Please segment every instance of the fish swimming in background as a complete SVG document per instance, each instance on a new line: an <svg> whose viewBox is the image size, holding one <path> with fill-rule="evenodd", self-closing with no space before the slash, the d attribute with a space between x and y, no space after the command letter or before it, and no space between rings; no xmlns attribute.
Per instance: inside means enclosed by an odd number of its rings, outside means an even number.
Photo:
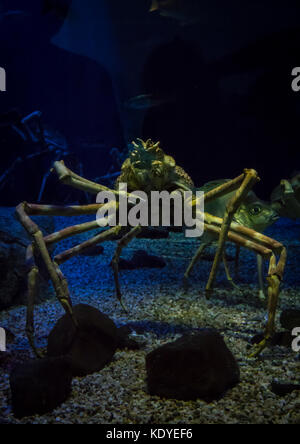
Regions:
<svg viewBox="0 0 300 444"><path fill-rule="evenodd" d="M169 97L163 98L165 97L156 97L152 94L142 94L132 98L125 102L125 107L130 109L139 110L147 110L161 105L167 103L171 102L173 99L172 97L168 98Z"/></svg>
<svg viewBox="0 0 300 444"><path fill-rule="evenodd" d="M239 224L259 232L263 232L267 228L279 219L279 216L272 206L272 204L259 199L253 191L250 191L247 196L234 215L233 221ZM226 208L226 206L230 199L234 196L235 192L232 192L225 195L205 204L205 211L217 217L223 218ZM227 182L227 179L223 179L209 182L197 189L206 193L211 190Z"/></svg>
<svg viewBox="0 0 300 444"><path fill-rule="evenodd" d="M20 10L8 10L0 14L0 19L1 19L14 16L30 16L30 14L25 12L26 11Z"/></svg>
<svg viewBox="0 0 300 444"><path fill-rule="evenodd" d="M159 12L160 16L169 17L175 19L180 22L182 26L191 24L196 23L200 20L200 15L202 11L200 10L201 4L200 0L152 0L152 3L149 12Z"/></svg>

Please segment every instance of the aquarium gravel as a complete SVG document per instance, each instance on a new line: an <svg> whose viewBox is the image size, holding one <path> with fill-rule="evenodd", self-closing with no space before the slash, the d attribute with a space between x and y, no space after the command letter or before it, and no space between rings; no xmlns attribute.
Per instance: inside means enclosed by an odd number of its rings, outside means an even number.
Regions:
<svg viewBox="0 0 300 444"><path fill-rule="evenodd" d="M9 373L5 368L0 368L0 422L45 424L52 423L143 424L252 424L256 423L300 424L300 392L296 391L281 397L271 391L271 381L299 383L299 354L287 347L277 346L268 348L256 359L247 358L252 337L263 330L266 312L258 298L256 259L253 253L242 250L239 275L236 281L241 291L231 288L221 266L213 296L209 301L204 298L204 290L212 261L207 257L197 264L190 279L190 287L186 293L182 287L183 274L198 244L198 240L185 238L181 233L173 233L166 239L136 239L124 250L122 257L129 259L136 250L144 249L149 253L163 258L167 265L161 269L121 270L120 277L124 302L128 310L128 315L123 311L114 294L113 276L110 263L116 242L105 242L103 254L95 257L81 256L72 259L61 267L68 280L73 304L83 303L92 305L111 317L118 327L128 323L137 339L146 343L142 349L137 351L117 350L112 362L101 371L82 378L73 378L71 395L67 401L51 413L16 420L13 416L10 405ZM208 404L200 399L195 401L180 401L150 396L147 391L145 363L146 354L162 344L175 340L183 334L204 327L215 327L223 336L227 345L237 359L241 373L241 382L220 400ZM299 307L300 297L300 223L282 219L265 233L288 246L288 261L281 291L276 326L280 331L279 316L281 309ZM7 352L17 363L33 357L25 335L25 307L21 306L0 313L0 324L14 335L14 340L9 342ZM53 298L35 308L35 323L38 347L46 347L48 334L63 312L59 303ZM84 217L74 218L55 218L56 229L88 220ZM92 235L88 233L59 243L56 251L61 251ZM235 248L229 245L227 251L230 258L234 257Z"/></svg>

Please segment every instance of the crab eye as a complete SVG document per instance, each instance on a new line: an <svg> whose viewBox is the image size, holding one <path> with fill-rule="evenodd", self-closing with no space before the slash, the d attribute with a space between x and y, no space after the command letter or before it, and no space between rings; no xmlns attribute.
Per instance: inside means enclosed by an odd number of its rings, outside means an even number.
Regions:
<svg viewBox="0 0 300 444"><path fill-rule="evenodd" d="M255 206L250 209L250 214L253 215L257 215L261 212L262 208L259 206Z"/></svg>

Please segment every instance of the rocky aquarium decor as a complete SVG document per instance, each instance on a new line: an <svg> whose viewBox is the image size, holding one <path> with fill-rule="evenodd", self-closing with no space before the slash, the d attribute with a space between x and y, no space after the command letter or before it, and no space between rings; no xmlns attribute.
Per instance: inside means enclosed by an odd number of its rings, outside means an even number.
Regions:
<svg viewBox="0 0 300 444"><path fill-rule="evenodd" d="M84 304L79 304L73 307L73 312L79 324L77 332L69 316L65 315L56 323L48 338L48 345L47 352L49 357L53 357L67 355L70 359L73 376L82 376L99 371L110 362L116 350L118 341L117 328L112 320L107 316L95 308Z"/></svg>
<svg viewBox="0 0 300 444"><path fill-rule="evenodd" d="M173 342L164 345L154 350L146 356L147 382L150 395L155 395L167 398L173 398L181 400L194 400L198 398L208 402L221 398L227 390L238 383L240 374L238 365L234 357L231 352L227 347L222 337L216 330L210 329L204 329L196 334L186 335Z"/></svg>
<svg viewBox="0 0 300 444"><path fill-rule="evenodd" d="M16 305L26 304L27 278L27 273L25 261L26 253L26 247L30 244L30 240L26 232L14 216L15 212L15 208L10 208L0 207L0 310L9 308ZM38 222L43 232L48 234L54 231L54 223L52 217L38 217ZM41 288L40 297L46 299L48 283L42 283Z"/></svg>
<svg viewBox="0 0 300 444"><path fill-rule="evenodd" d="M72 377L70 363L68 359L64 357L38 360L32 360L17 366L12 372L10 376L10 383L13 411L15 416L19 418L36 414L44 414L51 411L63 403L68 397L71 392L71 387Z"/></svg>

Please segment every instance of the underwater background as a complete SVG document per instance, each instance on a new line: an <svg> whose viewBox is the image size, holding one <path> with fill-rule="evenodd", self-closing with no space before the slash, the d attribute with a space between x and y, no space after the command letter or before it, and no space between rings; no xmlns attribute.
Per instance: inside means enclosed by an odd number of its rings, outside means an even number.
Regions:
<svg viewBox="0 0 300 444"><path fill-rule="evenodd" d="M300 221L299 148L300 93L293 70L300 65L300 5L291 0L288 5L263 1L234 2L182 0L26 0L0 0L0 66L5 72L5 88L0 88L0 327L6 331L6 351L0 350L0 423L187 424L218 423L266 423L299 424L299 352L292 349L292 328L300 327L299 312ZM249 349L263 334L267 318L267 302L260 299L256 258L254 252L241 248L238 274L234 273L236 248L231 242L226 245L226 256L237 288L231 287L221 263L212 298L205 299L205 288L217 246L210 246L192 272L187 289L183 287L183 275L202 239L186 239L183 232L157 230L146 238L135 238L122 252L120 263L120 281L126 313L117 299L111 262L117 245L116 239L91 249L60 266L67 280L73 305L86 304L106 314L118 329L127 328L136 347L117 345L111 358L101 370L82 376L72 376L68 396L49 412L17 416L14 410L13 371L36 359L26 336L27 268L25 258L30 239L14 215L15 207L24 201L41 205L93 205L96 196L62 184L51 170L55 162L63 160L68 168L82 177L112 188L131 149L131 141L139 139L161 141L161 146L192 179L197 189L210 182L237 177L247 168L256 169L261 180L254 186L255 202L268 208L277 202L282 178L292 183L296 202L290 207L284 206L277 221L266 228L264 234L287 248L287 261L281 286L275 322L276 334L266 349L256 359L248 358ZM214 400L169 398L152 393L149 386L148 354L186 335L202 333L204 329L216 329L224 339L239 368L239 381ZM45 352L50 333L64 312L50 283L46 280L41 282L34 313L36 346ZM95 220L95 215L70 217L46 215L33 218L46 236L68 227ZM99 229L62 241L49 249L53 257L95 236ZM264 278L269 271L264 263Z"/></svg>

